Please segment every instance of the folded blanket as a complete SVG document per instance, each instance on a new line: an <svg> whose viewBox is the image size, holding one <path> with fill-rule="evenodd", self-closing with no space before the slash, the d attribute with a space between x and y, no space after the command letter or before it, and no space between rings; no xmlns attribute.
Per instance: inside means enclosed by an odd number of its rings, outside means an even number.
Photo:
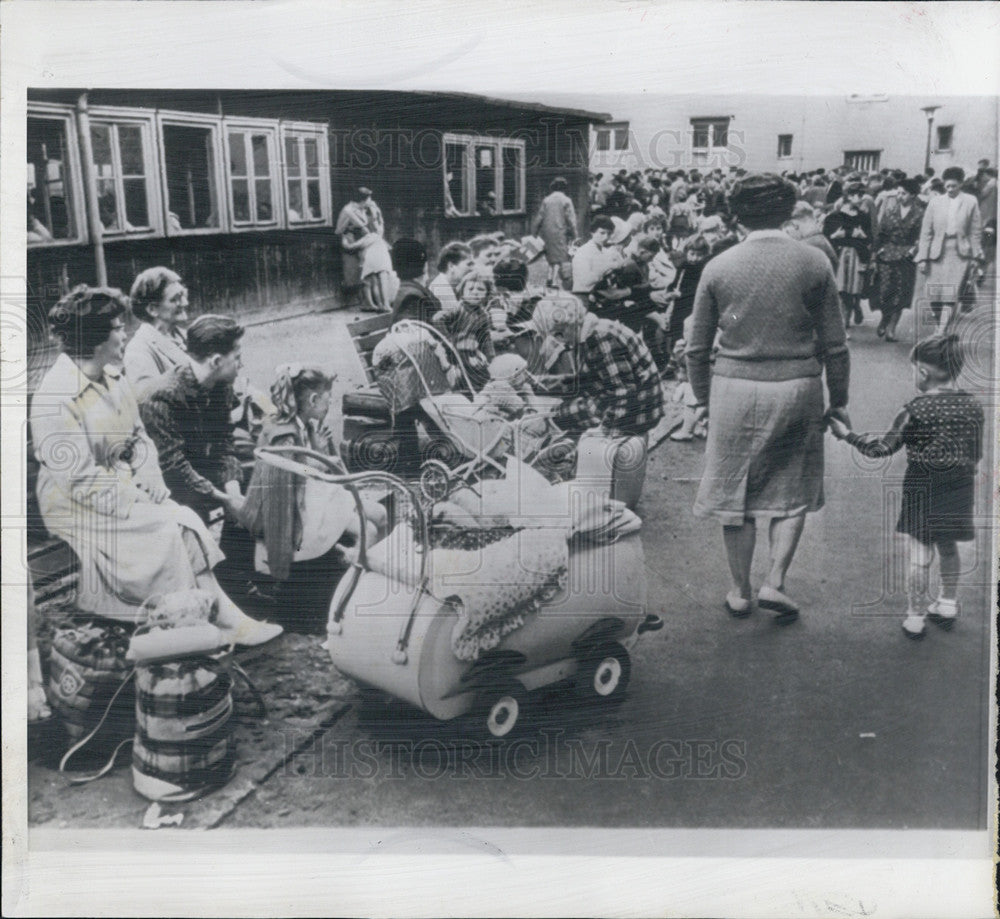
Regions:
<svg viewBox="0 0 1000 919"><path fill-rule="evenodd" d="M475 660L482 651L496 647L507 634L524 624L524 617L538 610L538 601L561 583L568 570L568 550L565 531L540 529L521 531L471 551L459 549L432 549L427 560L428 592L442 602L448 602L459 614L451 636L453 651L460 660ZM394 529L387 539L373 547L368 557L369 568L395 580L416 588L420 569L420 558L415 547L412 528L404 524Z"/></svg>

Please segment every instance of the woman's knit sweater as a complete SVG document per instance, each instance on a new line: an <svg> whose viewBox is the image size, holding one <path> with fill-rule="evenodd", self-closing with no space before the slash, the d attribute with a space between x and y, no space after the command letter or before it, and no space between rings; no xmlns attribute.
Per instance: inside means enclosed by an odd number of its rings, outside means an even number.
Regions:
<svg viewBox="0 0 1000 919"><path fill-rule="evenodd" d="M711 370L710 360L717 329L720 333L714 374L759 381L780 381L820 375L825 367L831 407L845 407L848 398L849 358L845 342L845 330L835 281L829 262L820 251L790 238L779 230L752 231L745 241L718 255L705 267L696 295L691 336L686 351L692 388L700 404L708 401Z"/></svg>

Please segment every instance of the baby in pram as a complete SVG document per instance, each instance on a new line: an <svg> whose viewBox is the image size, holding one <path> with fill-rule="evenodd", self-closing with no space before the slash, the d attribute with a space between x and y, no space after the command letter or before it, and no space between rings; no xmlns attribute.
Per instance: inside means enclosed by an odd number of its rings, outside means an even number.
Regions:
<svg viewBox="0 0 1000 919"><path fill-rule="evenodd" d="M508 451L519 459L531 462L560 432L546 414L532 386L526 360L517 354L508 353L497 356L489 365L490 379L476 396L474 403L488 413L506 421L511 424L511 436L507 442Z"/></svg>

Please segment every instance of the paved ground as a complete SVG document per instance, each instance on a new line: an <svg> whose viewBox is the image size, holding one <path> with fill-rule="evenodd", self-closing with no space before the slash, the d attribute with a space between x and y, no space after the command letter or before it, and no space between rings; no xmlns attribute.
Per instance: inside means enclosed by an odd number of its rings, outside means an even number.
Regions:
<svg viewBox="0 0 1000 919"><path fill-rule="evenodd" d="M188 826L452 825L847 828L979 828L986 821L990 626L990 462L983 463L980 539L964 547L963 619L951 634L935 629L922 644L907 641L900 630L902 568L893 544L893 498L904 469L901 455L886 465L860 461L847 446L828 441L825 510L810 517L787 587L803 606L801 622L782 630L759 611L745 621L732 621L720 608L727 582L718 528L690 514L702 462L703 444L662 443L650 460L641 513L651 611L662 614L667 626L636 645L629 693L619 708L573 708L564 692L535 698L535 715L521 743L500 750L456 744L460 726L439 724L404 707L370 700L329 665L319 637L286 635L265 655L251 656L246 667L267 692L272 711L266 724L248 722L238 729L242 769L229 787L198 803L175 807ZM30 817L32 825L136 827L149 804L133 793L126 768L83 788L68 788L43 757L32 763ZM360 380L342 325L354 314L328 313L250 328L245 344L245 364L253 379L265 379L279 361L316 362L338 370L342 386ZM896 345L877 340L871 319L852 335L852 416L857 430L882 430L913 391L907 355L915 324L907 316ZM983 393L991 417L993 319L986 310L965 322L964 334L976 347L964 384Z"/></svg>

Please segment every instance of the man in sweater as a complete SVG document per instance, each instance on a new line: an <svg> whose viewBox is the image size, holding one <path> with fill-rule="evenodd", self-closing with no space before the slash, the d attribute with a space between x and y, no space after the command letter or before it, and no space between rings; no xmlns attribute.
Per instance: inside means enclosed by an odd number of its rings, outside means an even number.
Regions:
<svg viewBox="0 0 1000 919"><path fill-rule="evenodd" d="M826 255L789 238L780 228L790 218L796 197L795 190L777 175L750 175L734 187L730 206L748 235L743 242L716 256L705 268L696 294L691 333L686 353L691 386L698 404L711 412L705 469L694 508L695 515L720 519L732 582L724 604L732 616L748 616L752 608L750 577L758 519L768 522L771 566L757 597L758 606L773 611L781 624L798 617L798 606L785 592L785 578L804 526L805 514L823 507L824 369L830 413L842 418L848 399L849 360L835 279ZM718 331L718 350L713 372L709 360Z"/></svg>

